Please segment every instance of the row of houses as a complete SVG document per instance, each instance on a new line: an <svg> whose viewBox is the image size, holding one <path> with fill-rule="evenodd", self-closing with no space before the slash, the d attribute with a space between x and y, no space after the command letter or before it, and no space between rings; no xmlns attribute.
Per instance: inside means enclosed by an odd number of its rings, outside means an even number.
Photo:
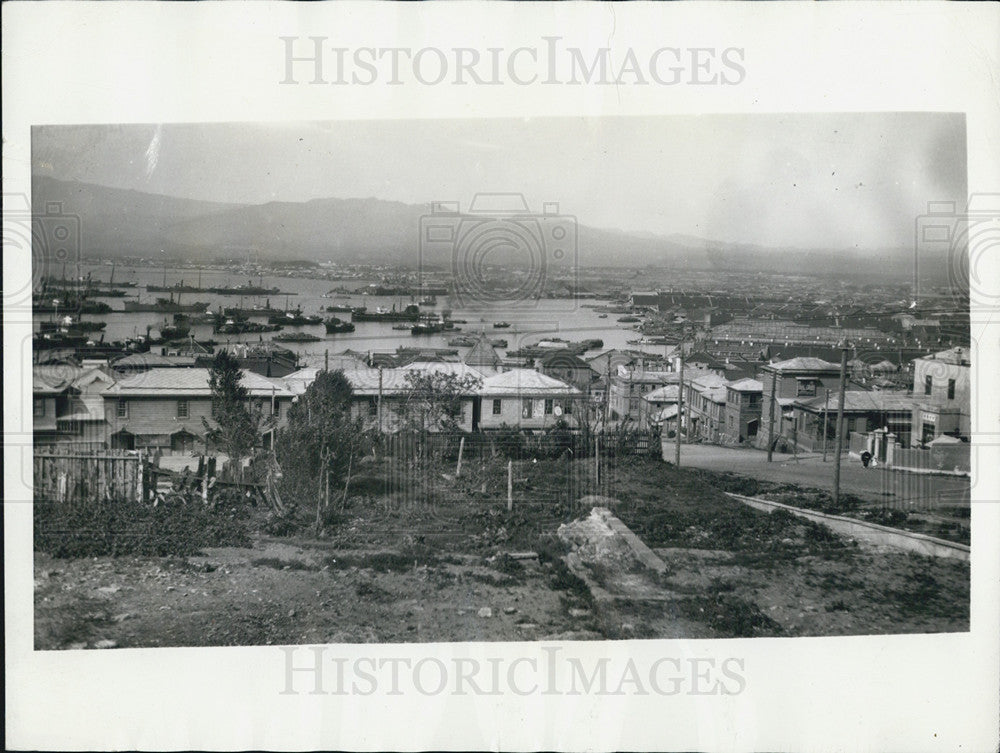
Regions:
<svg viewBox="0 0 1000 753"><path fill-rule="evenodd" d="M61 445L82 449L139 449L166 454L187 454L204 450L207 429L215 426L208 368L157 366L122 375L100 366L39 365L33 368L33 433L36 446ZM561 420L575 427L575 408L587 398L578 388L532 369L514 369L488 374L466 364L442 362L414 362L402 367L375 369L356 361L339 364L352 388L353 416L382 431L395 431L413 423L415 409L413 374L453 375L462 380L460 428L466 431L492 430L504 427L545 431ZM248 391L253 409L261 414L261 444L267 447L287 421L289 408L315 379L320 369L310 367L273 379L245 369L241 383ZM432 420L424 428L433 431L437 429Z"/></svg>
<svg viewBox="0 0 1000 753"><path fill-rule="evenodd" d="M620 364L610 377L609 416L613 421L631 422L642 428L661 427L676 430L679 399L683 393L682 430L688 439L731 445L746 444L762 448L777 441L805 450L817 449L836 435L836 416L839 404L840 364L813 357L798 357L758 364L750 376L744 367L695 356L683 376L673 366L663 371ZM897 383L873 381L849 366L844 394L844 437L853 432L863 434L879 428L890 435L903 447L922 447L944 436L967 441L970 434L970 363L968 349L956 348L921 356L911 362L912 380L904 389L892 389Z"/></svg>

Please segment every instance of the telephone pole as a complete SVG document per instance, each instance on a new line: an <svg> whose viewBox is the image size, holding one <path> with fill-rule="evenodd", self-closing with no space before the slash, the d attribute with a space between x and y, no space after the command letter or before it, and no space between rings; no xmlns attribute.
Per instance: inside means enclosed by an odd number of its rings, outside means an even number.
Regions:
<svg viewBox="0 0 1000 753"><path fill-rule="evenodd" d="M843 442L843 416L845 399L846 379L846 372L848 345L845 340L841 346L842 352L840 372L836 435L835 465L833 502L835 507L839 506L840 484L841 457Z"/></svg>
<svg viewBox="0 0 1000 753"><path fill-rule="evenodd" d="M678 395L677 412L677 427L675 435L675 466L680 468L681 444L681 428L683 404L683 398L684 384L683 380L684 370L684 364L683 343L682 341L680 350L679 367Z"/></svg>
<svg viewBox="0 0 1000 753"><path fill-rule="evenodd" d="M830 390L827 388L825 392L825 399L823 411L823 462L825 463L827 459L827 441L828 427L828 413Z"/></svg>
<svg viewBox="0 0 1000 753"><path fill-rule="evenodd" d="M776 378L777 372L772 363L771 391L770 389L769 412L768 436L767 453L767 462L772 462L774 439L774 406L775 402Z"/></svg>

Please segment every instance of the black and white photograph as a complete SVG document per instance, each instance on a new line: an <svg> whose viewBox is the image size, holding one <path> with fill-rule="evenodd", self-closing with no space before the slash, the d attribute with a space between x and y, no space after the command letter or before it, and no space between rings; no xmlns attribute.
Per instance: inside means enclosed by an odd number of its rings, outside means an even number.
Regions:
<svg viewBox="0 0 1000 753"><path fill-rule="evenodd" d="M902 113L308 123L38 127L33 133L33 394L36 649L339 643L817 636L966 631L969 623L971 343L965 245L978 229L967 221L964 116Z"/></svg>
<svg viewBox="0 0 1000 753"><path fill-rule="evenodd" d="M11 2L3 4L3 303L5 750L416 750L701 751L994 750L1000 735L1000 461L1000 304L999 10L979 3L299 3Z"/></svg>

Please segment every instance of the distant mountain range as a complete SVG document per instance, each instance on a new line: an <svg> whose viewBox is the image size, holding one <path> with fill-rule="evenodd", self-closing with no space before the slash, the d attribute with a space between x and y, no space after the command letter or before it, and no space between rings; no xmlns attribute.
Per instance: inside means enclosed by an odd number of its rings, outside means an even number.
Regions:
<svg viewBox="0 0 1000 753"><path fill-rule="evenodd" d="M80 216L81 248L84 257L153 256L162 249L169 256L238 257L250 252L259 253L262 259L358 262L415 265L420 258L420 221L430 211L430 205L412 205L372 198L320 199L303 202L273 202L257 205L227 204L180 198L35 175L32 182L33 205L37 210L59 202L64 213ZM846 273L909 277L913 259L909 249L871 251L773 248L713 241L679 234L665 236L596 228L581 224L577 226L578 256L580 266L663 267L842 274ZM439 243L423 261L441 266L451 264L451 246ZM491 253L490 262L525 263L515 253L509 260ZM571 262L571 256L563 257L562 264Z"/></svg>

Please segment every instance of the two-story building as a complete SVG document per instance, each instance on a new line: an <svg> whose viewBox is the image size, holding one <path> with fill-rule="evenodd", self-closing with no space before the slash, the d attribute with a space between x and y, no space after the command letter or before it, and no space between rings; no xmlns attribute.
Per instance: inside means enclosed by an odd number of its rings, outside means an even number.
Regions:
<svg viewBox="0 0 1000 753"><path fill-rule="evenodd" d="M104 402L100 392L114 384L114 377L101 367L82 367L66 364L32 366L33 412L33 441L36 446L57 445L82 450L106 449L108 440L108 426L105 419Z"/></svg>
<svg viewBox="0 0 1000 753"><path fill-rule="evenodd" d="M187 454L206 451L206 432L203 419L214 427L214 403L209 383L210 370L205 368L155 368L126 377L103 390L104 410L112 449L141 449L169 454ZM261 424L261 444L269 447L275 431L284 425L294 395L278 380L272 380L250 371L244 371L241 384L249 390L251 409L265 416Z"/></svg>
<svg viewBox="0 0 1000 753"><path fill-rule="evenodd" d="M650 391L642 397L644 408L640 417L640 429L659 427L668 429L675 428L680 391L679 384L670 384Z"/></svg>
<svg viewBox="0 0 1000 753"><path fill-rule="evenodd" d="M726 398L728 381L717 373L704 373L689 379L685 378L684 388L685 396L685 405L683 421L688 439L700 439L715 443L721 442L724 427Z"/></svg>
<svg viewBox="0 0 1000 753"><path fill-rule="evenodd" d="M913 360L913 394L920 400L914 407L911 418L912 434L912 445L926 445L941 436L946 435L968 440L971 433L971 364L969 348L956 347Z"/></svg>
<svg viewBox="0 0 1000 753"><path fill-rule="evenodd" d="M352 418L361 419L367 428L387 433L394 433L406 428L419 427L432 432L440 431L444 394L438 399L418 394L419 376L452 375L466 385L457 398L461 411L454 420L461 431L473 431L478 422L478 389L484 379L481 372L467 365L451 362L414 362L400 368L364 368L345 370L344 374L352 389ZM301 384L294 374L286 378Z"/></svg>
<svg viewBox="0 0 1000 753"><path fill-rule="evenodd" d="M676 385L679 381L679 374L672 371L655 371L636 368L621 363L611 374L608 397L609 415L609 423L627 421L642 423L645 406L642 398L653 391L670 384Z"/></svg>
<svg viewBox="0 0 1000 753"><path fill-rule="evenodd" d="M726 387L725 419L723 430L723 441L732 444L741 444L755 441L760 429L763 383L753 378L743 378L730 383Z"/></svg>
<svg viewBox="0 0 1000 753"><path fill-rule="evenodd" d="M792 406L796 400L803 400L825 395L826 390L839 391L840 365L815 357L801 356L782 361L773 362L761 367L759 377L762 387L762 402L760 428L756 442L758 446L766 448L771 429L772 413L774 422L773 434L775 438L782 436L791 437L794 415Z"/></svg>
<svg viewBox="0 0 1000 753"><path fill-rule="evenodd" d="M485 377L479 391L481 406L480 428L487 430L509 427L525 430L544 430L552 427L561 419L571 426L576 426L574 411L585 396L578 388L530 369L515 369L506 372Z"/></svg>

